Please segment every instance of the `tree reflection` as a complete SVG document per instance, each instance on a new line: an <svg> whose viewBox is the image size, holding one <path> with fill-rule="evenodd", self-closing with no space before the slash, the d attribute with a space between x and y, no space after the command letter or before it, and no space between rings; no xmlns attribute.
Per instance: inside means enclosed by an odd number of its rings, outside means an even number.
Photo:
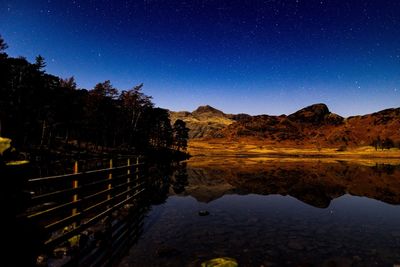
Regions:
<svg viewBox="0 0 400 267"><path fill-rule="evenodd" d="M189 185L188 184L187 164L186 162L182 162L177 164L177 168L174 175L174 180L172 186L173 190L176 194L180 194L184 192L185 190L185 186Z"/></svg>

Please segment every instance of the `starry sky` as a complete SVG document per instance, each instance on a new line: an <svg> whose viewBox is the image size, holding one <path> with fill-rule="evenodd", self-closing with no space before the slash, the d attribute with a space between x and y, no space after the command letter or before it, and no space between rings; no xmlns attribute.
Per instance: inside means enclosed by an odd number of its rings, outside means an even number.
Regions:
<svg viewBox="0 0 400 267"><path fill-rule="evenodd" d="M254 0L137 0L125 1L89 0L85 1L47 0L0 0L0 33L9 46L6 52L11 56L24 56L31 61L40 53L47 61L47 72L64 78L74 76L80 88L92 89L96 83L109 79L117 89L128 89L139 83L144 83L144 93L152 96L156 105L173 110L194 110L197 106L208 104L229 113L268 114L288 114L313 103L326 103L332 112L345 116L369 113L387 108L400 106L400 1L394 0L266 0L262 1Z"/></svg>

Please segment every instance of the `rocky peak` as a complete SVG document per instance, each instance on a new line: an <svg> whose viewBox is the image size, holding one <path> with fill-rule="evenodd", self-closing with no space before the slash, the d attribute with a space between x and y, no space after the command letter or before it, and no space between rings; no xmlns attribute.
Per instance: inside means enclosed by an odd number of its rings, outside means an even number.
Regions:
<svg viewBox="0 0 400 267"><path fill-rule="evenodd" d="M300 110L288 116L289 119L296 122L309 123L315 123L317 124L323 122L330 113L329 109L328 108L325 104L320 103L318 104L311 105Z"/></svg>
<svg viewBox="0 0 400 267"><path fill-rule="evenodd" d="M191 113L189 112L170 112L171 123L174 123L177 119L181 119L185 122L187 127L190 129L189 134L189 138L199 138L211 136L214 132L226 127L227 125L231 124L236 121L230 117L231 115L223 113L223 112L208 105L199 107Z"/></svg>
<svg viewBox="0 0 400 267"><path fill-rule="evenodd" d="M208 105L204 105L206 106L200 106L195 110L192 113L192 115L196 116L201 115L205 115L205 114L209 115L218 116L225 116L226 114L219 110L215 108Z"/></svg>

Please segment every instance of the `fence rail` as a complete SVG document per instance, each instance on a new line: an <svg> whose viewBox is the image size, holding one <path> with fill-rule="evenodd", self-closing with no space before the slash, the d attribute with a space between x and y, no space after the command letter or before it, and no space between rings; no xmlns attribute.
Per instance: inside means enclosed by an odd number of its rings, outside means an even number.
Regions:
<svg viewBox="0 0 400 267"><path fill-rule="evenodd" d="M42 229L45 237L38 254L39 258L50 258L60 266L109 266L127 245L134 240L140 230L145 208L141 204L146 187L145 171L144 164L138 156L133 164L129 158L123 166L113 166L113 160L109 160L109 167L95 170L80 171L78 162L74 163L73 173L69 174L29 179L28 187L37 193L31 197L30 205L23 214L18 215L19 219L38 226Z"/></svg>

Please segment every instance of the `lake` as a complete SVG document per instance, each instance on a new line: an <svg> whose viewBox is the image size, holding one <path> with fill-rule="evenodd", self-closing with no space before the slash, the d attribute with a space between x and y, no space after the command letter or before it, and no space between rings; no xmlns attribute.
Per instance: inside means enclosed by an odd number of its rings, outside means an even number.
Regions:
<svg viewBox="0 0 400 267"><path fill-rule="evenodd" d="M165 203L153 206L145 219L143 233L138 241L121 261L119 266L200 266L202 262L219 257L228 257L236 259L240 266L395 266L400 263L400 165L396 163L377 163L372 160L352 162L329 159L279 159L237 158L193 158L183 163L171 179L170 191Z"/></svg>

